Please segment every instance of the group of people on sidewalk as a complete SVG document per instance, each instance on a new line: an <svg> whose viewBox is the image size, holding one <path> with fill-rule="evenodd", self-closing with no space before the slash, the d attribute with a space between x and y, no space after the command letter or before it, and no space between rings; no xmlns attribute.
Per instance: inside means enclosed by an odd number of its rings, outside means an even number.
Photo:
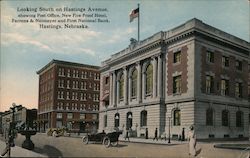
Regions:
<svg viewBox="0 0 250 158"><path fill-rule="evenodd" d="M188 130L187 139L189 143L189 155L191 156L195 156L197 155L196 146L197 142L196 139L196 135L194 130L194 126L192 124L189 129L190 129L189 132ZM129 138L129 136L131 129L126 129L126 131L124 131L124 139L130 141ZM158 129L156 127L154 134L154 138L152 139L158 141ZM179 140L184 141L185 139L185 132L183 127L182 132L181 139L179 136ZM146 128L145 133L145 139L148 139L148 128ZM164 133L160 138L162 139L160 140L165 139L166 142L166 135L165 131Z"/></svg>

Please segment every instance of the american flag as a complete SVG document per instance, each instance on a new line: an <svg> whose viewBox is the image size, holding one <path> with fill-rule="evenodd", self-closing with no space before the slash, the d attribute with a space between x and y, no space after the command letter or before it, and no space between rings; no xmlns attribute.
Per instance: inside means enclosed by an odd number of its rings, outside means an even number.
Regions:
<svg viewBox="0 0 250 158"><path fill-rule="evenodd" d="M139 6L138 8L131 11L130 16L130 21L131 23L134 19L134 18L138 17L139 13Z"/></svg>

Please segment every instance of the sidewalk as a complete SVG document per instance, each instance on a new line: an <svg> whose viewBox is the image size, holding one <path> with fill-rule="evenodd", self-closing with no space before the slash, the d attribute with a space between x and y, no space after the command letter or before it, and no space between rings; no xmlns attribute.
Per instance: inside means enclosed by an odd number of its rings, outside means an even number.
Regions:
<svg viewBox="0 0 250 158"><path fill-rule="evenodd" d="M129 138L129 142L128 140L125 140L125 138L121 136L119 137L119 141L124 142L138 143L151 144L166 145L175 145L182 144L186 144L189 142L185 141L181 141L171 140L169 144L168 142L168 138L167 140L164 139L160 140L162 139L155 140L148 138L150 139L140 138L132 138L134 137Z"/></svg>
<svg viewBox="0 0 250 158"><path fill-rule="evenodd" d="M25 149L18 146L14 146L16 147L11 147L11 157L47 157L44 155L42 155L34 152L30 150ZM4 141L0 140L0 152L1 154L4 150L6 146L6 143ZM7 157L7 153L6 155L3 157Z"/></svg>

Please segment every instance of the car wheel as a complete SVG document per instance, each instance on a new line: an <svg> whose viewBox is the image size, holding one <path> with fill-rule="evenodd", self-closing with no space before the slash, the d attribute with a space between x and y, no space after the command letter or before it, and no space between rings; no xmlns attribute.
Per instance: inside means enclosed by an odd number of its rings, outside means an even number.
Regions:
<svg viewBox="0 0 250 158"><path fill-rule="evenodd" d="M103 142L104 145L106 145L104 146L108 148L110 146L110 142L111 143L109 138L105 138Z"/></svg>
<svg viewBox="0 0 250 158"><path fill-rule="evenodd" d="M82 139L82 140L84 144L88 144L88 140L89 141L87 136L84 136Z"/></svg>
<svg viewBox="0 0 250 158"><path fill-rule="evenodd" d="M118 146L118 141L116 142L112 142L111 145L114 146Z"/></svg>

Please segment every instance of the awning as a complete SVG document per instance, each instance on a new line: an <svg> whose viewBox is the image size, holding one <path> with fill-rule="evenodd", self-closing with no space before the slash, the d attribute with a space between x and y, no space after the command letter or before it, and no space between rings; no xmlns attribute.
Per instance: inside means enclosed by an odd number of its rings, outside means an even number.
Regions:
<svg viewBox="0 0 250 158"><path fill-rule="evenodd" d="M101 99L101 101L108 101L109 99L109 94L105 94Z"/></svg>

